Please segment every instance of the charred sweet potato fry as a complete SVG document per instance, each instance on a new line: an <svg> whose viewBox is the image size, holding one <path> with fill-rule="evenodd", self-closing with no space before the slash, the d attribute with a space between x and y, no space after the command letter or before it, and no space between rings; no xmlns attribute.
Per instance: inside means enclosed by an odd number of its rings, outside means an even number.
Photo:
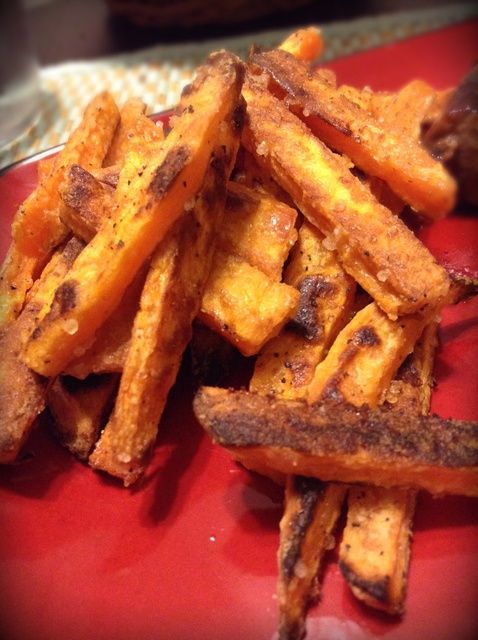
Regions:
<svg viewBox="0 0 478 640"><path fill-rule="evenodd" d="M226 252L239 257L260 270L274 280L280 281L282 277L282 269L289 252L298 237L295 228L297 211L268 194L230 181L226 202L226 213L218 235L218 247Z"/></svg>
<svg viewBox="0 0 478 640"><path fill-rule="evenodd" d="M122 479L126 487L135 482L143 473L156 438L159 423L169 391L175 381L184 351L191 337L193 321L199 309L214 250L214 240L223 216L227 185L239 144L241 132L237 125L238 110L245 107L241 101L232 105L220 130L204 182L191 211L179 221L155 252L141 296L140 309L135 318L130 342L113 413L88 461L94 468L103 470Z"/></svg>
<svg viewBox="0 0 478 640"><path fill-rule="evenodd" d="M300 228L298 241L294 247L285 274L284 282L298 289L300 296L296 313L279 335L268 342L259 353L250 385L251 390L263 393L277 393L286 398L297 398L303 396L313 376L316 367L325 355L327 349L349 317L355 291L355 283L343 270L338 263L334 253L323 245L324 235L305 221Z"/></svg>
<svg viewBox="0 0 478 640"><path fill-rule="evenodd" d="M298 241L294 247L285 274L285 281L300 291L300 302L294 318L277 337L269 341L259 353L250 383L250 389L264 394L273 393L286 398L299 398L304 396L316 366L322 359L329 345L348 318L356 285L339 265L334 253L323 246L324 235L304 220L299 232ZM305 618L307 607L319 590L318 572L322 558L330 545L333 529L340 512L346 490L344 486L295 476L287 478L284 502L284 512L280 528L278 596L279 606L279 637L284 640L300 639L305 631Z"/></svg>
<svg viewBox="0 0 478 640"><path fill-rule="evenodd" d="M330 481L363 483L386 487L408 487L426 490L435 495L449 494L478 497L478 423L443 419L436 416L415 415L381 406L372 410L365 406L358 408L343 402L329 401L313 405L297 400L285 400L244 391L235 391L203 386L195 396L194 407L196 417L215 442L226 448L239 461L249 468L260 472L269 469L279 473L304 475Z"/></svg>
<svg viewBox="0 0 478 640"><path fill-rule="evenodd" d="M194 82L183 94L177 113L171 120L172 130L153 157L142 157L140 151L128 154L115 193L116 215L104 224L75 263L68 277L60 284L51 300L43 308L37 325L26 347L24 354L25 361L31 368L44 375L54 376L61 372L68 363L75 348L84 347L119 302L124 291L141 266L183 211L186 203L197 194L204 177L221 122L236 104L243 78L243 66L236 57L225 52L211 55L207 64L200 69ZM76 330L68 333L64 330L65 323L75 323Z"/></svg>
<svg viewBox="0 0 478 640"><path fill-rule="evenodd" d="M72 378L60 376L49 386L47 396L47 405L53 420L55 434L65 447L78 458L86 460L98 437L100 430L103 426L113 405L113 401L118 382L117 376L111 375L104 376L92 376L86 380L80 382Z"/></svg>
<svg viewBox="0 0 478 640"><path fill-rule="evenodd" d="M88 105L80 125L70 136L63 150L54 158L54 162L48 171L42 173L43 178L38 186L19 208L12 223L12 242L0 272L0 326L18 315L22 308L27 292L43 267L52 251L67 236L67 230L59 215L62 205L58 190L61 186L71 165L78 164L88 170L100 167L109 146L119 118L118 110L111 96L106 92L100 94Z"/></svg>
<svg viewBox="0 0 478 640"><path fill-rule="evenodd" d="M348 493L348 511L347 520L340 549L340 569L349 586L356 597L370 606L394 614L402 614L406 590L410 552L411 526L415 509L416 491L409 489L386 489L379 487L367 487L353 486Z"/></svg>
<svg viewBox="0 0 478 640"><path fill-rule="evenodd" d="M286 95L287 104L302 117L311 129L332 148L346 155L359 167L368 174L382 178L400 197L417 211L433 219L441 218L452 210L455 201L456 183L440 163L435 160L421 147L416 138L398 135L395 130L385 130L380 123L359 105L321 81L317 74L311 74L307 65L283 51L274 50L253 55L252 62L266 72Z"/></svg>
<svg viewBox="0 0 478 640"><path fill-rule="evenodd" d="M342 504L347 490L346 485L326 483L316 479L302 476L288 476L286 484L284 513L280 523L281 543L278 556L279 566L278 596L280 613L279 628L279 640L299 640L305 636L305 611L308 604L319 592L318 569L321 560L327 551L334 546L333 530L340 513Z"/></svg>
<svg viewBox="0 0 478 640"><path fill-rule="evenodd" d="M408 569L416 491L373 487L354 487L349 491L347 520L340 549L339 567L356 597L373 607L395 614L403 613L407 586ZM398 409L413 414L429 412L434 354L436 346L436 324L432 323L426 327L412 354L405 361L387 391L387 400L394 411Z"/></svg>
<svg viewBox="0 0 478 640"><path fill-rule="evenodd" d="M423 317L415 315L402 317L396 321L392 321L379 309L375 303L371 303L357 313L338 335L326 357L317 367L309 387L307 397L310 403L330 397L342 398L358 406L364 403L374 407L381 401L396 371L407 355L411 352L427 321Z"/></svg>
<svg viewBox="0 0 478 640"><path fill-rule="evenodd" d="M64 248L55 253L31 289L26 303L20 315L4 327L0 333L0 403L0 462L14 462L37 417L45 407L45 400L47 381L28 368L19 357L24 343L34 326L36 315L50 293L58 284L84 246L82 242L76 239L71 239Z"/></svg>
<svg viewBox="0 0 478 640"><path fill-rule="evenodd" d="M329 248L335 249L344 269L375 299L377 303L390 317L427 310L444 303L450 284L445 270L439 266L425 247L401 221L372 197L369 190L350 171L350 164L343 158L333 153L280 101L269 93L258 81L251 79L242 90L248 106L248 121L243 138L247 147L270 171L279 184L289 192L298 207L312 224L316 225L328 239Z"/></svg>
<svg viewBox="0 0 478 640"><path fill-rule="evenodd" d="M201 304L201 309L198 317L205 324L222 335L242 353L247 356L256 354L267 341L277 334L287 321L294 315L299 296L298 290L285 284L274 281L257 268L252 266L248 262L217 249L214 256L213 263Z"/></svg>
<svg viewBox="0 0 478 640"><path fill-rule="evenodd" d="M86 242L90 241L105 218L113 212L113 189L97 179L87 171L78 165L72 165L60 190L61 198L66 206L61 209L60 216L63 223L72 233Z"/></svg>

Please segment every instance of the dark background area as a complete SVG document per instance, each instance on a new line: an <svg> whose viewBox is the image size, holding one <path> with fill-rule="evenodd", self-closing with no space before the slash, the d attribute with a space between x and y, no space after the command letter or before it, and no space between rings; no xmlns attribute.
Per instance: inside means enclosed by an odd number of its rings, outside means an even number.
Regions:
<svg viewBox="0 0 478 640"><path fill-rule="evenodd" d="M109 4L117 6L121 2L97 0L30 0L30 6L26 12L28 28L40 65L46 65L67 60L93 58L128 51L132 51L155 44L207 39L308 24L323 24L334 21L400 11L430 8L453 4L450 0L360 0L356 2L325 1L321 0L281 3L281 9L270 0L262 0L263 5L256 10L263 13L258 17L237 21L239 10L234 8L235 2L225 0L219 1L217 11L211 10L211 2L202 3L208 8L209 20L207 24L190 24L201 20L197 16L202 1L194 0L190 2L169 0L168 9L162 12L159 8L154 21L161 23L162 16L164 24L151 26L152 20L144 15L139 4L131 0L130 5L136 5L135 19L145 19L149 26L138 26L124 16L114 12ZM173 14L186 4L195 8L183 10L183 15ZM261 0L250 0L259 7Z"/></svg>

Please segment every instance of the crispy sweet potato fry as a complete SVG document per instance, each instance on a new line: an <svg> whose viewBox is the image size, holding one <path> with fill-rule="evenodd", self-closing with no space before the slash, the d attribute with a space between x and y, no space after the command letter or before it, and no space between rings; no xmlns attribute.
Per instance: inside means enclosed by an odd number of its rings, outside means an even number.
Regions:
<svg viewBox="0 0 478 640"><path fill-rule="evenodd" d="M339 567L356 597L373 607L395 614L403 612L406 593L411 534L416 496L416 491L365 487L354 487L349 491L347 520L340 549ZM392 407L412 414L429 412L434 354L436 346L436 324L432 323L426 327L412 354L407 358L387 391L387 400Z"/></svg>
<svg viewBox="0 0 478 640"><path fill-rule="evenodd" d="M368 174L382 178L401 198L416 210L433 219L443 217L452 209L455 201L456 183L439 162L435 160L421 147L416 138L405 137L396 134L396 130L386 132L377 120L358 105L320 80L318 76L309 72L308 66L283 51L275 50L253 55L252 62L267 72L287 95L287 103L295 112L300 114L312 130L332 148L343 153Z"/></svg>
<svg viewBox="0 0 478 640"><path fill-rule="evenodd" d="M63 223L78 237L86 242L90 241L105 218L113 212L113 189L109 186L95 178L94 176L78 165L72 165L60 190L61 198L66 206L61 209L60 216Z"/></svg>
<svg viewBox="0 0 478 640"><path fill-rule="evenodd" d="M117 376L108 375L106 376L92 376L86 380L81 382L72 378L60 376L50 385L47 395L47 405L54 422L54 430L56 435L65 447L78 458L86 460L113 405L113 401L118 382Z"/></svg>
<svg viewBox="0 0 478 640"><path fill-rule="evenodd" d="M17 316L23 306L26 294L47 260L51 252L67 235L67 229L61 220L59 214L62 204L58 191L64 180L66 173L72 164L79 164L87 170L100 167L112 138L119 116L116 106L111 96L105 92L94 98L87 108L79 126L70 136L63 150L55 157L53 165L38 186L19 208L12 223L12 242L0 273L0 326Z"/></svg>
<svg viewBox="0 0 478 640"><path fill-rule="evenodd" d="M296 58L300 60L311 62L321 55L324 47L324 44L321 32L317 27L311 26L311 27L299 29L291 34L279 45L279 49L288 52Z"/></svg>
<svg viewBox="0 0 478 640"><path fill-rule="evenodd" d="M378 487L366 487L354 486L349 490L347 523L340 548L340 569L349 586L356 597L370 606L394 614L402 614L405 600L410 552L411 526L415 507L416 491L408 489L386 489Z"/></svg>
<svg viewBox="0 0 478 640"><path fill-rule="evenodd" d="M371 303L357 313L339 334L326 357L316 368L313 379L309 386L307 397L310 403L330 397L344 398L348 402L358 405L365 404L375 406L380 402L398 368L407 355L411 352L427 321L421 315L404 316L397 321L392 321L379 309L375 303Z"/></svg>
<svg viewBox="0 0 478 640"><path fill-rule="evenodd" d="M438 265L429 252L400 220L375 200L365 186L349 172L349 162L326 148L284 104L273 96L252 78L243 89L248 107L248 122L243 139L248 149L269 169L276 180L289 192L303 214L327 236L329 248L335 249L344 268L371 295L390 317L429 309L444 303L450 286L446 271Z"/></svg>
<svg viewBox="0 0 478 640"><path fill-rule="evenodd" d="M299 296L298 291L292 287L272 280L261 271L241 259L219 250L215 252L213 263L202 301L199 318L202 322L222 335L246 356L255 355L267 341L277 334L287 321L294 315Z"/></svg>
<svg viewBox="0 0 478 640"><path fill-rule="evenodd" d="M135 319L131 338L113 414L103 432L89 460L90 464L122 479L126 487L135 482L143 473L156 438L159 423L169 391L175 381L183 353L191 337L193 321L199 309L214 250L214 239L223 215L227 184L235 159L240 139L240 129L237 125L238 107L234 102L220 130L203 186L196 199L193 210L179 221L155 252L141 297L140 309Z"/></svg>
<svg viewBox="0 0 478 640"><path fill-rule="evenodd" d="M295 398L302 397L313 376L316 367L325 355L327 349L349 317L355 290L355 284L338 263L334 253L323 246L323 234L305 221L300 228L298 241L294 247L285 274L285 282L299 290L300 294L299 304L295 316L279 335L268 342L259 353L250 385L251 390L263 393L277 393L286 398Z"/></svg>
<svg viewBox="0 0 478 640"><path fill-rule="evenodd" d="M298 237L294 227L298 212L270 195L233 182L229 182L226 203L226 215L219 231L218 242L218 247L226 252L239 257L260 270L274 280L280 281L282 277L282 269L289 252Z"/></svg>
<svg viewBox="0 0 478 640"><path fill-rule="evenodd" d="M280 610L279 633L279 640L299 640L305 636L305 610L308 603L318 594L319 586L317 571L322 558L328 549L333 548L335 539L331 535L340 513L342 504L347 490L346 485L326 483L316 479L302 476L288 476L285 494L285 510L280 523L281 541L278 557L279 563L278 597Z"/></svg>
<svg viewBox="0 0 478 640"><path fill-rule="evenodd" d="M236 103L243 79L243 66L233 54L221 52L211 55L207 64L200 69L194 83L184 92L176 115L172 119L172 130L156 154L149 158L142 157L140 152L129 154L123 168L115 194L115 200L118 206L115 216L103 225L74 265L67 279L61 283L50 302L41 311L39 322L24 352L25 361L31 368L44 375L54 376L63 370L68 363L75 348L84 346L117 305L124 291L144 261L152 252L184 209L185 204L195 196L203 180L220 124ZM75 324L76 330L68 333L64 330L65 323Z"/></svg>
<svg viewBox="0 0 478 640"><path fill-rule="evenodd" d="M228 449L233 456L247 467L261 472L268 469L281 473L303 475L331 481L363 483L387 487L408 487L424 489L435 495L449 494L478 497L478 423L443 419L436 416L412 416L408 413L382 406L372 410L365 406L358 408L343 402L329 401L311 406L302 401L279 399L243 391L235 391L203 386L195 396L194 407L196 417L215 442Z"/></svg>
<svg viewBox="0 0 478 640"><path fill-rule="evenodd" d="M36 314L50 293L57 285L83 247L83 243L76 239L71 239L62 250L55 253L30 291L27 302L18 318L8 323L0 332L0 402L0 463L13 462L17 456L31 429L36 418L44 408L47 381L29 369L20 359L20 352L25 341L34 326Z"/></svg>
<svg viewBox="0 0 478 640"><path fill-rule="evenodd" d="M266 394L274 393L286 398L303 397L317 365L323 357L327 348L349 316L355 288L354 283L339 265L333 252L323 246L324 236L304 220L285 273L285 281L299 289L301 295L299 305L291 328L285 327L280 334L267 343L258 356L250 385L251 390ZM280 545L278 555L279 570L278 593L280 618L279 625L279 637L284 640L303 637L304 629L307 606L319 591L318 574L321 561L332 539L332 532L340 512L346 490L344 486L298 477L288 477L286 483L284 516L281 521Z"/></svg>

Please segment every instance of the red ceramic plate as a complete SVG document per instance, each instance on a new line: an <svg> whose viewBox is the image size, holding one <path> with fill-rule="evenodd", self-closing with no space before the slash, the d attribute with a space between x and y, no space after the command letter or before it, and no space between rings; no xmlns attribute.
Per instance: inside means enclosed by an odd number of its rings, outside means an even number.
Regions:
<svg viewBox="0 0 478 640"><path fill-rule="evenodd" d="M37 429L26 449L32 456L15 466L1 469L0 636L12 640L178 640L227 639L270 640L275 634L277 616L275 595L278 524L281 513L281 490L268 481L241 469L220 449L211 445L192 416L189 382L183 379L174 389L161 426L160 442L145 481L133 492L78 463L41 429ZM418 501L406 614L400 621L367 609L350 596L332 553L324 569L322 599L309 613L309 637L330 640L362 640L385 637L391 640L469 640L478 637L478 501L461 498L432 499L423 493ZM392 90L414 77L422 77L441 89L457 81L477 56L476 21L334 62L340 81ZM441 331L442 347L437 360L433 408L441 415L478 420L478 300L474 300L445 311ZM458 214L423 231L422 237L440 259L454 266L478 269L478 218ZM11 169L0 178L1 242L5 251L13 210L35 185L35 159Z"/></svg>

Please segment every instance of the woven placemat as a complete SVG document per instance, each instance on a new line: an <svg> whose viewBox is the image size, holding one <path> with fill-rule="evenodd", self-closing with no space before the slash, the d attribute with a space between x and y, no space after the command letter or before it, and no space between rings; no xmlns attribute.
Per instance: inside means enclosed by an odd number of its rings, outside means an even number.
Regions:
<svg viewBox="0 0 478 640"><path fill-rule="evenodd" d="M276 46L295 28L264 32L235 37L183 44L161 45L135 52L86 62L65 63L40 69L41 98L37 118L22 135L0 150L0 168L65 141L69 132L79 121L86 104L96 93L108 88L120 106L129 96L140 96L146 103L151 114L176 105L182 87L191 80L195 67L202 62L210 51L226 48L245 58L252 43L267 47ZM478 6L466 3L431 9L403 12L328 24L322 28L326 45L323 61L397 41L465 20L478 15Z"/></svg>

